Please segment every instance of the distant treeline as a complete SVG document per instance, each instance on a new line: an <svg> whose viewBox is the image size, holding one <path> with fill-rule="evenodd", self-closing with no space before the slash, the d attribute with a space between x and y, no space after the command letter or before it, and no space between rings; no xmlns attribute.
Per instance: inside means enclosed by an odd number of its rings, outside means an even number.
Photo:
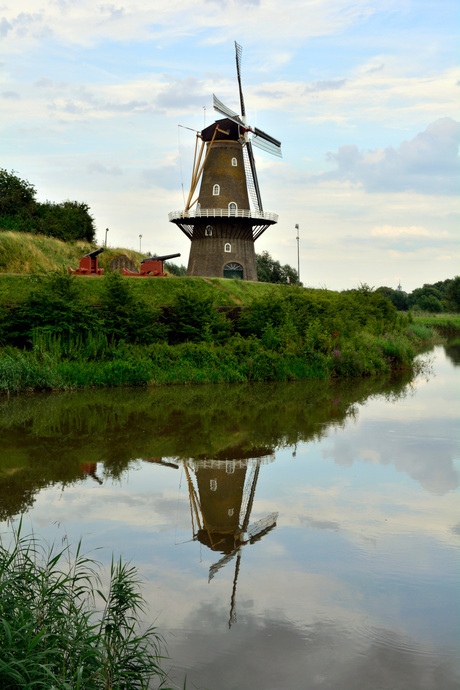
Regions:
<svg viewBox="0 0 460 690"><path fill-rule="evenodd" d="M48 201L41 203L36 200L36 188L28 182L19 178L15 173L0 168L0 230L9 230L30 233L37 233L47 236L51 236L65 241L76 240L84 240L93 243L95 236L95 225L88 205L82 202L68 200L58 203Z"/></svg>
<svg viewBox="0 0 460 690"><path fill-rule="evenodd" d="M395 290L389 287L381 286L376 291L382 294L390 300L400 312L409 310L436 313L449 312L460 313L460 276L455 277L455 278L437 282L433 284L424 284L423 287L415 289L412 293L407 293L399 289Z"/></svg>

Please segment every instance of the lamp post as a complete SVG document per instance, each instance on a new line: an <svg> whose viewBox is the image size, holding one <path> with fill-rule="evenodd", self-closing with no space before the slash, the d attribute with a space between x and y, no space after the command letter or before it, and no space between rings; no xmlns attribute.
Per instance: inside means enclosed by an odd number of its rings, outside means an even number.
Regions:
<svg viewBox="0 0 460 690"><path fill-rule="evenodd" d="M139 234L139 252L142 253L141 248L142 234Z"/></svg>
<svg viewBox="0 0 460 690"><path fill-rule="evenodd" d="M299 224L297 224L296 223L295 228L297 231L297 238L296 236L297 244L297 249L298 267L298 283L300 287L300 272L299 243Z"/></svg>
<svg viewBox="0 0 460 690"><path fill-rule="evenodd" d="M109 231L108 227L107 229L106 227L105 234L105 247L107 247L107 234Z"/></svg>

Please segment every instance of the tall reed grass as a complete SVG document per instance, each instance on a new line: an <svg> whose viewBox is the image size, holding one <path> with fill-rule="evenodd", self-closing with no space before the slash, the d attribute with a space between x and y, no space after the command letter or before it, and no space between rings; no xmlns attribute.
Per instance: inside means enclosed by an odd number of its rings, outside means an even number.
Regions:
<svg viewBox="0 0 460 690"><path fill-rule="evenodd" d="M154 686L166 689L168 679L160 664L163 658L163 640L156 628L151 625L141 632L141 619L145 614L145 606L136 569L129 564L113 560L110 569L110 583L107 591L101 585L101 572L97 562L82 553L80 543L73 554L69 545L59 549L48 547L33 536L22 536L20 524L11 547L0 546L0 688L7 690L51 689L73 690L143 690Z"/></svg>

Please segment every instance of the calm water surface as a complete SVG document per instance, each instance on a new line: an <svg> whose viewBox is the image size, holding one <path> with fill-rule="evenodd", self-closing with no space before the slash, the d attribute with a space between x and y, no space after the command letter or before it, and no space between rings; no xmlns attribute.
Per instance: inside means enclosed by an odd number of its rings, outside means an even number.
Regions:
<svg viewBox="0 0 460 690"><path fill-rule="evenodd" d="M166 637L172 673L179 685L187 675L187 687L214 690L458 690L460 678L457 653L459 637L459 445L458 406L460 346L453 344L435 349L431 373L416 378L338 383L269 384L250 386L181 387L176 389L94 391L28 396L0 401L0 531L7 540L12 521L24 513L25 532L32 529L50 541L66 533L73 543L82 538L86 552L104 546L93 555L107 564L113 553L132 560L141 571L152 619Z"/></svg>

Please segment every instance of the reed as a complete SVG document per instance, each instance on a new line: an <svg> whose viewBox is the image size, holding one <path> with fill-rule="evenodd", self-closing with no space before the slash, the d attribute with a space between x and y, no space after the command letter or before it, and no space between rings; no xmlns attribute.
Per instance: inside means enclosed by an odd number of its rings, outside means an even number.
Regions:
<svg viewBox="0 0 460 690"><path fill-rule="evenodd" d="M128 563L113 560L110 569L110 584L106 592L101 584L101 570L97 562L82 553L80 543L73 554L69 545L59 549L48 547L33 536L22 536L20 523L10 548L0 545L0 688L16 690L61 688L67 690L145 690L154 685L165 689L169 679L161 667L164 645L160 633L151 625L141 632L141 620L145 613L145 603L136 569ZM99 609L96 601L102 601Z"/></svg>

